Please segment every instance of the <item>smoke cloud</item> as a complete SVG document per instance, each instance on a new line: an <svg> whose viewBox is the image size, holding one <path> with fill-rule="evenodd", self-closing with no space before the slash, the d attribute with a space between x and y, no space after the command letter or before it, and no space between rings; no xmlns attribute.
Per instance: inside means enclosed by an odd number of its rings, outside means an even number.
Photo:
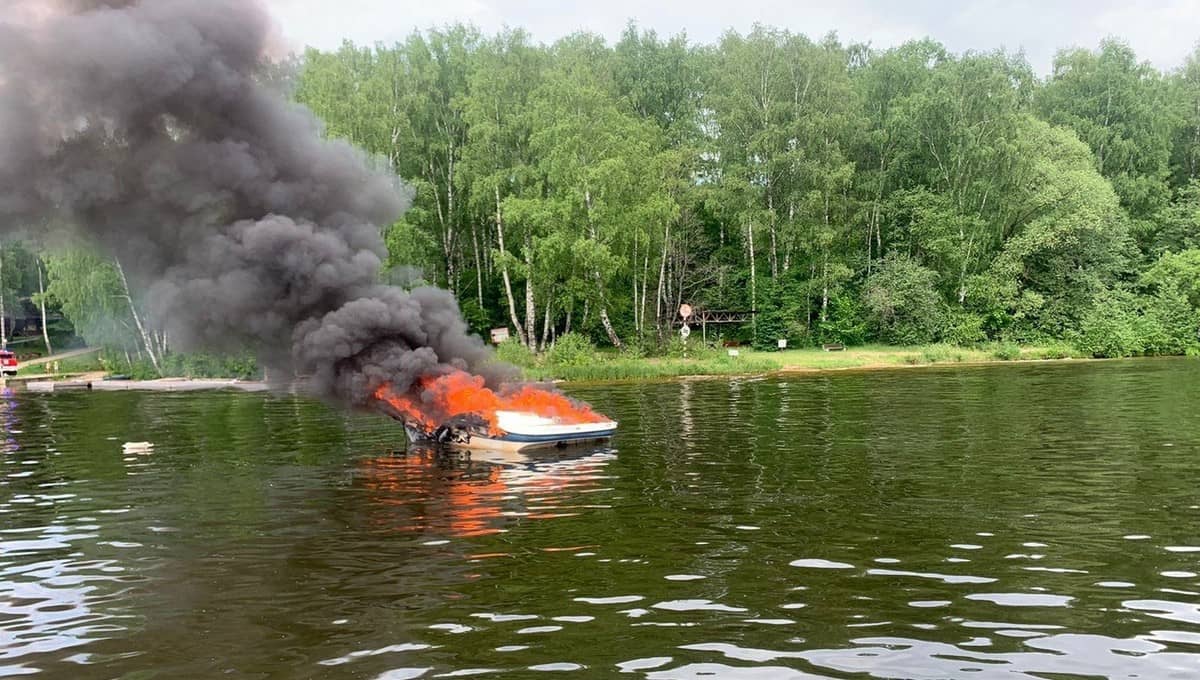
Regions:
<svg viewBox="0 0 1200 680"><path fill-rule="evenodd" d="M360 405L386 380L403 392L418 376L458 368L478 372L489 353L483 342L469 333L451 293L433 288L406 290L377 284L385 251L379 230L395 221L407 206L409 194L389 170L346 143L322 139L317 121L306 109L285 101L255 80L271 41L272 25L262 3L252 0L23 0L26 11L0 18L0 236L37 225L62 224L107 250L148 293L149 310L178 349L241 350L250 347L274 372L305 375L322 396Z"/></svg>

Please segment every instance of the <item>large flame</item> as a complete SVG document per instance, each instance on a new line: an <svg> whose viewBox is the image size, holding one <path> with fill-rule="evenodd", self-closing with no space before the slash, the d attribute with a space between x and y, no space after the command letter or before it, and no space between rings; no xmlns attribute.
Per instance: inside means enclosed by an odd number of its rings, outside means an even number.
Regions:
<svg viewBox="0 0 1200 680"><path fill-rule="evenodd" d="M527 384L514 385L495 391L486 387L483 378L461 371L454 371L441 375L423 378L407 393L398 393L391 384L382 385L375 393L375 398L388 404L403 417L429 431L457 416L474 415L485 420L492 435L501 436L505 432L498 427L497 411L513 411L531 413L564 424L575 424L605 422L607 418L597 413L588 406L574 401L562 394Z"/></svg>

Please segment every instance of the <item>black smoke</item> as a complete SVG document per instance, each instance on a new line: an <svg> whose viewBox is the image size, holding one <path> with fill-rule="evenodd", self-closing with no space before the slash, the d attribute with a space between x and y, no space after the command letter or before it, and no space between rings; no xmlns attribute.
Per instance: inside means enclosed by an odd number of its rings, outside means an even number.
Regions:
<svg viewBox="0 0 1200 680"><path fill-rule="evenodd" d="M418 376L452 367L479 371L489 352L480 339L469 335L452 294L431 287L409 291L378 284L385 251L380 232L406 209L409 195L392 173L347 143L324 139L310 111L282 99L257 79L265 62L271 24L262 3L248 0L23 0L29 12L0 15L0 236L35 225L60 224L107 250L148 292L148 307L176 348L224 351L252 348L274 374L306 376L321 395L361 405L381 382L393 381L401 392Z"/></svg>

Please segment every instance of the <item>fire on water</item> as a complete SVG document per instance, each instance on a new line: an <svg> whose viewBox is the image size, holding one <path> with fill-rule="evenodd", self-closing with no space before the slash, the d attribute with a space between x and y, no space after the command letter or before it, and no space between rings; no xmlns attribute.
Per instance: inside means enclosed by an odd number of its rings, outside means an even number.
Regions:
<svg viewBox="0 0 1200 680"><path fill-rule="evenodd" d="M483 378L460 370L421 379L409 392L398 393L391 384L380 387L375 394L381 409L404 423L412 433L414 429L426 438L435 438L434 432L449 437L449 443L468 444L474 437L490 444L521 444L514 449L607 439L617 424L589 407L559 393L528 384L512 385L495 390L486 387Z"/></svg>

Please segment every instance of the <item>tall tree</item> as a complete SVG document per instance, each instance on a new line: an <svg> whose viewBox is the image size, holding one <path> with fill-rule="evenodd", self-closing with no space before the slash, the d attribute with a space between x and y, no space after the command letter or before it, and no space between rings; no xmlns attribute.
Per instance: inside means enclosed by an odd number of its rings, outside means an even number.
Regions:
<svg viewBox="0 0 1200 680"><path fill-rule="evenodd" d="M1108 39L1095 51L1076 49L1062 51L1055 58L1052 75L1037 97L1038 110L1049 123L1071 127L1093 152L1096 164L1102 175L1111 181L1123 205L1135 219L1145 220L1165 206L1169 198L1168 178L1169 174L1171 118L1166 102L1163 78L1149 63L1138 61L1132 49L1120 40Z"/></svg>
<svg viewBox="0 0 1200 680"><path fill-rule="evenodd" d="M524 265L517 256L522 242L532 242L532 235L516 231L505 215L504 202L511 198L538 194L538 180L530 138L533 132L529 101L542 82L547 56L544 50L531 44L528 35L521 30L504 31L482 45L469 81L469 95L462 101L463 117L469 131L463 154L463 167L471 178L470 193L473 212L483 232L495 235L495 260L501 275L509 319L523 344L533 348L534 329L530 327L536 311L530 303L533 282L527 275L526 313L523 320L518 308L513 282L519 268L531 269L532 248L525 249Z"/></svg>
<svg viewBox="0 0 1200 680"><path fill-rule="evenodd" d="M625 110L615 96L611 68L605 57L603 42L591 35L569 36L554 47L558 63L535 94L531 109L533 133L530 138L546 192L542 197L511 197L506 203L506 211L527 226L527 232L546 234L548 229L569 231L576 240L573 249L579 265L578 275L592 282L592 303L608 341L619 348L622 342L610 312L618 303L609 286L623 278L632 278L640 263L632 256L634 243L646 241L647 225L659 225L674 218L678 208L662 186L663 143L658 128Z"/></svg>
<svg viewBox="0 0 1200 680"><path fill-rule="evenodd" d="M1200 45L1187 57L1183 66L1169 78L1169 99L1176 117L1176 129L1173 141L1171 161L1171 173L1172 185L1178 189L1200 179Z"/></svg>

